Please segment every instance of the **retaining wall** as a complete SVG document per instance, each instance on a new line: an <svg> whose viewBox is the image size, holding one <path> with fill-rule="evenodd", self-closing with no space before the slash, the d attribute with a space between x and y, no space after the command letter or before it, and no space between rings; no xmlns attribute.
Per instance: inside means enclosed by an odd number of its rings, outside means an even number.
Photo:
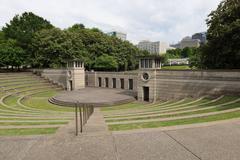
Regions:
<svg viewBox="0 0 240 160"><path fill-rule="evenodd" d="M215 96L222 95L240 95L240 71L168 71L160 70L162 71L157 70L155 75L156 81L156 99L171 99L175 98L194 97L198 97L206 95L211 95Z"/></svg>
<svg viewBox="0 0 240 160"><path fill-rule="evenodd" d="M67 88L67 70L65 69L33 69L32 71L33 73L38 75L46 79L47 79L53 83L57 84L61 86L65 89Z"/></svg>

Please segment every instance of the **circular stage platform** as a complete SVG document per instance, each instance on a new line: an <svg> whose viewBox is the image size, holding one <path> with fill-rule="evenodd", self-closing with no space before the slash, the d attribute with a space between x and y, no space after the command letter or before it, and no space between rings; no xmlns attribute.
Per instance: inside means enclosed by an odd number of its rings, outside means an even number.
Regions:
<svg viewBox="0 0 240 160"><path fill-rule="evenodd" d="M117 89L97 88L85 88L80 90L72 91L67 91L63 92L60 94L49 99L51 103L63 106L75 106L76 102L79 102L80 105L92 105L95 107L109 106L114 105L123 104L135 101L134 94L133 92L122 90Z"/></svg>

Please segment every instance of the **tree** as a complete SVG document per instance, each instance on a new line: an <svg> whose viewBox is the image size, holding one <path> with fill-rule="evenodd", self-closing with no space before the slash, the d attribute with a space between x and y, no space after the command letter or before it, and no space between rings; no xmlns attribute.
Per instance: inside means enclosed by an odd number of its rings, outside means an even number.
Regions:
<svg viewBox="0 0 240 160"><path fill-rule="evenodd" d="M59 29L55 28L51 29L48 29L39 31L35 34L32 41L31 48L32 52L34 53L32 58L30 59L33 59L32 64L37 67L60 67L66 64L67 60L72 59L81 59L85 60L87 56L87 51L86 51L79 34L75 34L71 32L67 31L63 31ZM88 60L87 58L86 61Z"/></svg>
<svg viewBox="0 0 240 160"><path fill-rule="evenodd" d="M38 31L42 30L43 29L49 29L54 27L50 24L50 22L36 15L31 12L25 12L21 15L18 15L14 16L12 20L2 29L5 37L7 39L12 39L16 40L17 45L19 45L25 51L26 55L24 56L25 58L25 63L29 63L27 62L30 61L29 57L31 57L31 53L29 50L29 44L31 44L33 35Z"/></svg>
<svg viewBox="0 0 240 160"><path fill-rule="evenodd" d="M5 28L4 26L3 29L2 29L6 38L16 39L15 40L20 44L21 48L22 46L25 50L30 42L31 44L31 38L33 37L34 33L43 29L48 29L53 28L49 21L46 20L41 17L38 16L31 12L25 12L21 15L15 15L8 25L7 23Z"/></svg>
<svg viewBox="0 0 240 160"><path fill-rule="evenodd" d="M4 39L4 34L1 30L0 33L0 42L4 40L5 38Z"/></svg>
<svg viewBox="0 0 240 160"><path fill-rule="evenodd" d="M94 68L95 64L94 64L99 57L103 55L108 55L114 58L117 63L117 69L118 71L127 70L131 70L136 69L138 65L138 61L137 57L148 54L150 54L143 51L141 51L135 46L127 41L123 41L115 37L109 36L101 31L99 29L95 28L90 29L81 27L77 24L67 29L69 31L79 35L88 53L87 58L89 59L88 63L84 63L86 64L86 68L89 69Z"/></svg>
<svg viewBox="0 0 240 160"><path fill-rule="evenodd" d="M195 48L191 48L188 47L184 48L183 48L181 52L181 58L188 58L192 56L193 54L193 49Z"/></svg>
<svg viewBox="0 0 240 160"><path fill-rule="evenodd" d="M215 69L229 69L240 68L240 62L239 64L240 58L240 0L224 0L219 4L218 8L214 11L212 11L207 20L208 29L207 34L207 38L208 42L201 50L201 61L202 65L206 68Z"/></svg>
<svg viewBox="0 0 240 160"><path fill-rule="evenodd" d="M0 42L0 66L12 66L18 67L18 68L24 64L24 60L25 58L24 56L25 54L23 49L17 45L16 41L11 39L7 39L9 40L1 41Z"/></svg>
<svg viewBox="0 0 240 160"><path fill-rule="evenodd" d="M116 70L117 68L117 63L115 59L114 58L114 57L104 54L102 55L101 56L97 58L95 63L94 68L98 70Z"/></svg>
<svg viewBox="0 0 240 160"><path fill-rule="evenodd" d="M178 58L176 59L181 58L188 58L192 56L197 48L193 47L192 48L188 47L182 49L176 48L178 49L167 50L166 57L168 59L173 59Z"/></svg>

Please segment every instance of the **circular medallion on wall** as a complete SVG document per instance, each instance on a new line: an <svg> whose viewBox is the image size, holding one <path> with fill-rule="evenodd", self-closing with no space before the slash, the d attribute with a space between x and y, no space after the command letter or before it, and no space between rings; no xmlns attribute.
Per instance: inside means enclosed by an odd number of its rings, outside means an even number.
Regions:
<svg viewBox="0 0 240 160"><path fill-rule="evenodd" d="M142 74L142 78L144 81L148 81L150 79L150 75L149 74L145 72L145 73Z"/></svg>

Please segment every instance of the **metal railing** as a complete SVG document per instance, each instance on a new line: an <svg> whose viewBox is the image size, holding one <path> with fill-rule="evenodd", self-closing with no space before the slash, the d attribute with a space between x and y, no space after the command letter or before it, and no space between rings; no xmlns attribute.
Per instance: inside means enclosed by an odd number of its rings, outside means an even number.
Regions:
<svg viewBox="0 0 240 160"><path fill-rule="evenodd" d="M77 136L79 132L79 128L80 129L80 133L84 132L83 131L83 127L87 122L91 115L93 114L94 110L94 106L92 105L80 105L79 102L76 102L75 105L75 117L76 135Z"/></svg>

